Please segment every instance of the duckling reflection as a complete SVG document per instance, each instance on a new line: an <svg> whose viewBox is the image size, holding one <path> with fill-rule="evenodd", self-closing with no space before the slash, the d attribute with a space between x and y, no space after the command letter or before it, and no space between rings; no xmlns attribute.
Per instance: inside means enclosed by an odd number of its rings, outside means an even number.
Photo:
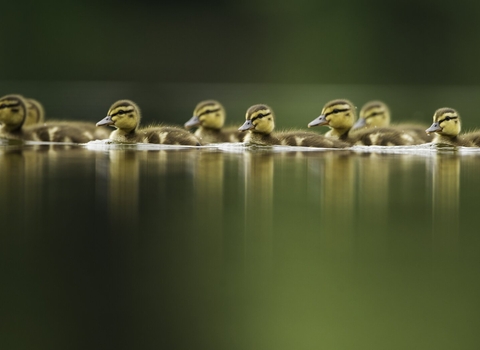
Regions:
<svg viewBox="0 0 480 350"><path fill-rule="evenodd" d="M255 269L260 274L266 271L261 271L260 266L267 267L264 262L270 262L271 258L273 239L273 206L274 164L273 154L270 152L248 152L244 155L245 201L245 247L247 256L247 261L255 265L250 267Z"/></svg>
<svg viewBox="0 0 480 350"><path fill-rule="evenodd" d="M386 157L381 154L371 154L367 155L363 154L357 160L357 170L358 196L357 205L358 211L357 226L369 228L358 242L362 247L372 255L387 254L387 238L388 226L389 188L390 170L392 162L391 158Z"/></svg>
<svg viewBox="0 0 480 350"><path fill-rule="evenodd" d="M195 210L192 214L196 230L199 234L196 248L204 263L210 271L219 271L218 266L221 266L223 253L224 217L224 153L218 152L202 152L193 160L194 164L193 169Z"/></svg>
<svg viewBox="0 0 480 350"><path fill-rule="evenodd" d="M136 229L138 222L139 186L139 158L144 153L139 153L132 150L111 150L108 155L108 169L106 169L108 182L108 209L109 220L115 230ZM102 169L102 164L97 164L97 169Z"/></svg>
<svg viewBox="0 0 480 350"><path fill-rule="evenodd" d="M434 246L442 252L453 252L452 249L456 250L458 244L460 223L459 217L460 189L460 160L457 155L439 154L431 159L429 164L431 172L433 219L432 227L433 241Z"/></svg>
<svg viewBox="0 0 480 350"><path fill-rule="evenodd" d="M329 254L350 255L353 244L353 237L355 213L355 192L356 186L354 158L350 156L338 155L333 153L325 154L323 165L323 172L320 174L322 186L320 201L320 214L319 223L322 227L323 239L326 241L324 245L330 250Z"/></svg>
<svg viewBox="0 0 480 350"><path fill-rule="evenodd" d="M10 233L17 232L31 233L31 230L23 229L23 225L35 226L41 214L41 209L43 205L44 199L42 195L43 188L42 184L45 172L45 160L47 156L38 152L36 149L18 149L6 150L0 149L0 208L5 208L9 210L0 209L0 215L3 229ZM14 223L15 227L12 227L12 232L8 228L9 222ZM10 217L1 217L6 214Z"/></svg>

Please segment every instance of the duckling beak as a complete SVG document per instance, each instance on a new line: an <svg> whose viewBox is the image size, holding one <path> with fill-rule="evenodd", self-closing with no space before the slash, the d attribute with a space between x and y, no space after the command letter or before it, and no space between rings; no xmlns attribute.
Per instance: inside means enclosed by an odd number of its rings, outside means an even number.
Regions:
<svg viewBox="0 0 480 350"><path fill-rule="evenodd" d="M255 127L251 121L252 120L246 120L244 124L237 130L242 131L244 131L254 129Z"/></svg>
<svg viewBox="0 0 480 350"><path fill-rule="evenodd" d="M356 123L353 125L352 130L359 129L366 127L366 120L365 118L361 118L359 119L358 119Z"/></svg>
<svg viewBox="0 0 480 350"><path fill-rule="evenodd" d="M329 123L330 122L326 120L326 116L322 114L323 115L321 115L308 124L309 129L311 127L324 125L328 125Z"/></svg>
<svg viewBox="0 0 480 350"><path fill-rule="evenodd" d="M200 121L199 117L194 115L193 117L184 124L184 127L187 129L191 129L189 128L195 127L199 125L200 125Z"/></svg>
<svg viewBox="0 0 480 350"><path fill-rule="evenodd" d="M442 129L439 124L440 123L434 122L429 128L425 130L427 134L430 134L436 132L442 131Z"/></svg>
<svg viewBox="0 0 480 350"><path fill-rule="evenodd" d="M96 123L96 126L113 125L114 123L111 116L107 115L105 118L100 121Z"/></svg>

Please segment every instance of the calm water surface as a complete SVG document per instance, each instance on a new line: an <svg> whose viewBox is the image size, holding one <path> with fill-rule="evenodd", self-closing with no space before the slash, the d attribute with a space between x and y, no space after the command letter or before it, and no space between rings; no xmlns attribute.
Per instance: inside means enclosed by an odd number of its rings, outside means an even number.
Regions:
<svg viewBox="0 0 480 350"><path fill-rule="evenodd" d="M297 151L233 148L184 149L121 147L93 144L86 146L50 145L0 146L0 215L1 223L0 268L2 309L0 345L2 349L85 349L90 348L167 349L479 349L480 241L478 205L480 198L480 151L460 152L424 148L421 152Z"/></svg>

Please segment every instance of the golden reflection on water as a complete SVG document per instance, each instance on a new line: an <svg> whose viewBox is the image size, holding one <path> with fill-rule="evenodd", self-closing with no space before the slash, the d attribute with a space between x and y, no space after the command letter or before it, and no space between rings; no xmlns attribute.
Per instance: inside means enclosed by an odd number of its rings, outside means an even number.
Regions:
<svg viewBox="0 0 480 350"><path fill-rule="evenodd" d="M97 158L97 166L102 170L107 170L105 175L108 186L108 210L109 220L114 231L130 229L134 235L135 229L138 225L139 203L140 169L140 158L144 158L144 153L138 153L133 150L112 150L108 152L108 157ZM102 164L98 164L98 162L108 162L108 168Z"/></svg>
<svg viewBox="0 0 480 350"><path fill-rule="evenodd" d="M460 158L457 154L451 155L438 155L431 158L429 163L431 176L432 194L432 236L434 247L442 253L449 251L453 253L457 251L458 246L460 223Z"/></svg>
<svg viewBox="0 0 480 350"><path fill-rule="evenodd" d="M383 345L391 335L398 340L426 324L432 332L442 328L443 307L436 304L453 295L460 296L460 287L444 288L462 266L441 261L445 255L454 259L463 247L461 241L470 239L466 231L460 231L460 206L474 204L478 198L473 195L467 201L461 198L461 165L476 166L477 158L452 154L405 155L361 154L340 151L280 153L247 150L242 153L197 150L179 151L116 149L96 153L80 147L68 148L49 147L0 148L0 218L9 231L16 226L11 219L18 221L24 233L48 234L39 223L51 230L58 229L57 217L69 217L61 235L68 238L71 221L82 218L75 245L94 221L81 216L82 208L95 207L107 216L105 228L110 236L103 243L106 250L114 246L112 236L120 231L124 237L141 236L142 242L132 246L128 237L117 253L127 268L119 272L115 287L123 288L134 281L142 299L135 315L144 329L157 320L179 334L181 328L171 328L188 321L198 337L219 342L219 348L229 348L237 338L243 348L273 344L278 349L321 344L331 347L339 343L345 348L355 348L355 339L373 331L384 334ZM86 178L94 188L75 188L73 205L68 205L70 188L62 185L67 177ZM464 175L471 187L477 185L477 175L470 171ZM476 218L464 217L463 227L475 227ZM92 260L92 265L102 264L104 256L101 250ZM471 277L458 277L456 286L469 285ZM435 280L430 275L433 269L442 277ZM466 304L475 300L473 294L464 298ZM436 288L434 298L429 301L432 290L431 281ZM412 320L417 311L421 314L421 321ZM132 278L140 265L139 277ZM166 313L170 319L166 322L161 317ZM164 292L168 303L159 297ZM455 312L453 306L445 312ZM443 267L451 268L444 274Z"/></svg>
<svg viewBox="0 0 480 350"><path fill-rule="evenodd" d="M245 209L244 220L245 258L247 262L251 263L250 268L254 268L259 272L263 266L260 261L269 265L272 258L273 232L274 180L274 158L272 153L268 152L246 152L243 158L244 186L244 205Z"/></svg>

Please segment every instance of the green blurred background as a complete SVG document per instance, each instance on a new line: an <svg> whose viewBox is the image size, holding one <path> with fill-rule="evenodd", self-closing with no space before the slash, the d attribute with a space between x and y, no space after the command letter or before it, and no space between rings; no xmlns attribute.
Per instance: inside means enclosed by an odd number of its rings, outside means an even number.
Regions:
<svg viewBox="0 0 480 350"><path fill-rule="evenodd" d="M133 1L62 1L46 0L42 2L4 3L0 12L0 25L3 34L3 48L0 58L0 89L3 93L18 92L42 99L50 115L56 118L101 118L116 98L134 98L143 108L148 121L181 122L189 116L198 100L205 98L221 99L240 124L245 110L253 103L271 103L279 115L284 114L284 126L302 126L316 116L329 98L348 97L359 106L370 99L384 99L391 105L395 119L417 119L429 123L436 108L450 106L467 115L475 113L477 91L465 91L465 87L478 85L480 78L480 49L478 45L480 3L472 1L439 2L430 0L417 1L339 0L334 2L305 0L282 2L264 0L231 2L218 0L161 2L143 0ZM86 85L72 87L68 82L119 82L115 85ZM475 127L473 119L467 120L465 125ZM391 87L407 87L399 92Z"/></svg>

